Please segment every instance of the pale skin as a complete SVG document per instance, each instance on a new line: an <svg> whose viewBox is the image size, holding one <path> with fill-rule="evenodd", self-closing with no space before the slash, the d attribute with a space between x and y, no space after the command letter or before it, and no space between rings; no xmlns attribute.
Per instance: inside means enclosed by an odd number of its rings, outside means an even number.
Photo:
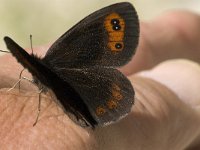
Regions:
<svg viewBox="0 0 200 150"><path fill-rule="evenodd" d="M57 104L53 101L49 95L42 95L42 103L41 112L38 123L33 128L33 124L37 116L38 100L37 88L25 81L22 82L22 91L19 93L17 89L7 92L8 88L12 86L18 79L19 73L22 68L9 53L1 57L0 62L0 66L1 70L0 75L1 80L0 103L0 141L1 149L33 149L42 150L46 149L53 150L57 149L78 150L98 149L103 150L123 150L127 149L142 150L181 150L185 149L192 150L196 150L200 149L200 85L200 67L192 62L184 61L174 61L166 62L158 66L158 64L167 60L177 58L185 58L200 63L200 29L200 16L186 11L176 11L166 13L149 22L142 22L141 27L140 42L134 59L127 65L121 69L129 78L133 85L136 92L136 96L135 103L131 112L126 118L115 124L103 128L99 127L94 131L80 127L73 123ZM44 54L47 47L34 48L34 52L38 54ZM155 67L154 69L146 72L141 71ZM28 73L24 72L23 76L30 77Z"/></svg>

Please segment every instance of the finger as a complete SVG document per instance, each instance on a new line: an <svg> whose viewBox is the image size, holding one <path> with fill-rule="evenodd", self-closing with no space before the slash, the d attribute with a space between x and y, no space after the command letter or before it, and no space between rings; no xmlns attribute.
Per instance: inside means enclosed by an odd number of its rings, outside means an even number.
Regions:
<svg viewBox="0 0 200 150"><path fill-rule="evenodd" d="M143 70L149 69L153 67L163 61L170 59L179 58L183 58L192 60L200 63L200 51L199 49L200 45L199 41L200 37L200 32L199 28L200 24L200 16L194 13L186 11L173 11L161 15L150 22L142 22L140 26L141 29L140 34L140 38L139 45L137 49L136 53L131 62L121 69L126 75L129 75L136 72Z"/></svg>
<svg viewBox="0 0 200 150"><path fill-rule="evenodd" d="M0 141L1 149L18 149L22 150L33 149L55 149L64 150L68 149L79 150L83 150L94 149L94 138L89 134L90 130L82 128L71 121L51 98L45 95L42 96L41 112L37 123L33 128L33 124L37 116L38 102L38 95L35 93L26 92L26 93L13 90L12 92L6 92L6 89L0 91L0 128L1 132L0 137Z"/></svg>

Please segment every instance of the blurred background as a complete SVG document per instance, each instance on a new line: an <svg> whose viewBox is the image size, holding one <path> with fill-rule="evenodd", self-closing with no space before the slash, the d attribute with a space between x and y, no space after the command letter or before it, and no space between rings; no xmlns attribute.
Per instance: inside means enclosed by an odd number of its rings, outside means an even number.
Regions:
<svg viewBox="0 0 200 150"><path fill-rule="evenodd" d="M20 45L25 48L30 47L29 35L32 34L33 36L33 46L38 46L38 45L51 43L57 39L61 35L76 23L83 18L96 10L108 5L118 2L123 2L118 0L86 0L82 1L74 0L56 0L52 1L46 0L10 0L1 0L0 9L0 20L1 18L0 27L0 49L6 50L5 45L3 41L3 36L9 36L16 40L16 42ZM200 0L126 0L133 4L138 12L140 20L149 20L161 14L166 11L173 9L185 9L193 11L200 13Z"/></svg>

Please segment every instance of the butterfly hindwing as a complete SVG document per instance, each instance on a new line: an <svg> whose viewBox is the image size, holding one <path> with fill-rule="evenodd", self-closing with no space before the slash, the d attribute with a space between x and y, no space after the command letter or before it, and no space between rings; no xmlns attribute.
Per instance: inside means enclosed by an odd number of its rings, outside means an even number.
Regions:
<svg viewBox="0 0 200 150"><path fill-rule="evenodd" d="M98 125L105 125L120 119L121 117L126 115L130 111L132 106L134 102L134 91L132 86L129 80L121 73L116 69L100 67L91 67L93 68L68 69L64 68L57 70L61 76L61 78L72 86L81 97L87 106L90 112L96 121Z"/></svg>
<svg viewBox="0 0 200 150"><path fill-rule="evenodd" d="M58 67L77 67L98 65L101 66L120 66L126 64L130 60L132 56L135 52L135 49L138 43L139 31L139 23L136 11L130 3L125 2L112 5L99 10L93 13L81 21L67 32L64 34L51 46L46 55L43 59L44 62L51 66Z"/></svg>

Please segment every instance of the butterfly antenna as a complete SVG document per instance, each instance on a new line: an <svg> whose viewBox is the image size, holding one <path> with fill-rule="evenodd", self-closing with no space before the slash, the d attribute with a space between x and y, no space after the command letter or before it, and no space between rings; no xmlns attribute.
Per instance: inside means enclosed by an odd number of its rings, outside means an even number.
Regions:
<svg viewBox="0 0 200 150"><path fill-rule="evenodd" d="M20 79L9 89L6 91L10 91L14 89L21 81L21 80L25 80L34 84L35 82L31 79L24 77L20 77L22 78L18 78ZM23 70L20 72L23 72L24 68Z"/></svg>
<svg viewBox="0 0 200 150"><path fill-rule="evenodd" d="M30 42L32 54L33 54L33 50L32 41L32 35L30 33Z"/></svg>
<svg viewBox="0 0 200 150"><path fill-rule="evenodd" d="M10 53L12 52L8 51L0 50L0 52Z"/></svg>
<svg viewBox="0 0 200 150"><path fill-rule="evenodd" d="M20 92L21 84L22 74L25 69L26 68L22 69L19 76L19 79L18 86ZM33 53L32 40L32 35L30 33L30 41L31 49L32 53L31 51L32 55ZM23 79L24 79L24 78L23 77Z"/></svg>

